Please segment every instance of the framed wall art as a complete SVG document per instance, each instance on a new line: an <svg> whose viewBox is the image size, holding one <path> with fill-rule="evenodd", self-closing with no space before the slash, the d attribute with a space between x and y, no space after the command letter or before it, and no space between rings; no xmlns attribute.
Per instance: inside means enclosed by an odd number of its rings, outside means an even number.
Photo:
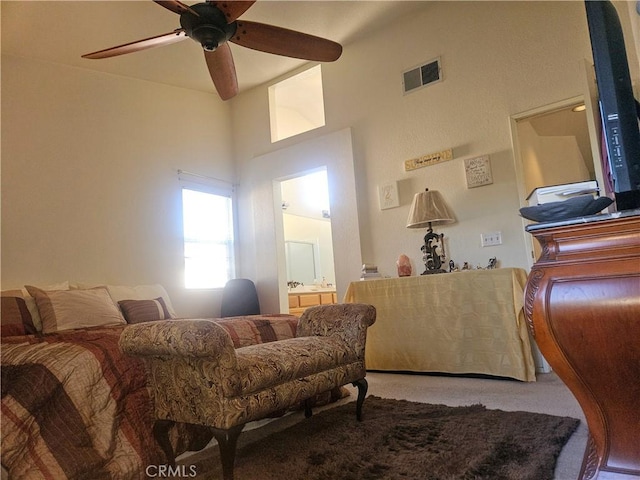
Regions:
<svg viewBox="0 0 640 480"><path fill-rule="evenodd" d="M489 155L486 155L464 160L467 188L472 188L492 184L493 182Z"/></svg>
<svg viewBox="0 0 640 480"><path fill-rule="evenodd" d="M391 182L387 182L378 186L379 202L380 208L381 210L398 207L399 205L399 201L397 181L393 181Z"/></svg>

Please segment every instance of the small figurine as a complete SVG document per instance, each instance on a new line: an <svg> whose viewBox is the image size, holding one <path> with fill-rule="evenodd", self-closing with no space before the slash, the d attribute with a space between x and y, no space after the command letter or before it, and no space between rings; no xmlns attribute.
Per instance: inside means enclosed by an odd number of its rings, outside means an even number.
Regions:
<svg viewBox="0 0 640 480"><path fill-rule="evenodd" d="M486 268L489 269L495 269L497 266L497 258L495 257L493 257L489 259L489 262Z"/></svg>
<svg viewBox="0 0 640 480"><path fill-rule="evenodd" d="M449 272L454 272L456 270L454 261L452 260L450 260L449 263Z"/></svg>
<svg viewBox="0 0 640 480"><path fill-rule="evenodd" d="M468 262L464 262L461 270L470 270L471 268Z"/></svg>

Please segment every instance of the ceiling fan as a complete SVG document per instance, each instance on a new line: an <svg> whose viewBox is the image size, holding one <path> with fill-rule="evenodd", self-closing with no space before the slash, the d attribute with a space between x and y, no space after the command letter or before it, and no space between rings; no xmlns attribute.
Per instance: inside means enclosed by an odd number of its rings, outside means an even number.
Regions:
<svg viewBox="0 0 640 480"><path fill-rule="evenodd" d="M278 55L314 61L328 62L337 60L342 52L342 46L338 43L319 37L275 26L249 21L240 20L239 17L253 5L256 0L236 0L216 1L210 0L190 6L176 0L153 0L154 2L179 15L181 27L171 32L83 55L82 58L101 59L131 53L177 42L189 37L202 45L207 66L216 89L224 101L238 94L238 88L235 67L228 41L248 48Z"/></svg>

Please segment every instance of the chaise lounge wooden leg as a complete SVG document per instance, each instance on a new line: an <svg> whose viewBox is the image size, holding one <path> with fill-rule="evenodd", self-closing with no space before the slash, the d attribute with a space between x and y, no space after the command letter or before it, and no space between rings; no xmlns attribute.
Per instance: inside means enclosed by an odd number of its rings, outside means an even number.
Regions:
<svg viewBox="0 0 640 480"><path fill-rule="evenodd" d="M356 406L356 412L357 420L360 421L362 420L362 408L366 395L368 388L368 384L367 379L363 378L351 383L358 388L358 394Z"/></svg>
<svg viewBox="0 0 640 480"><path fill-rule="evenodd" d="M172 420L158 420L154 424L153 431L154 438L165 454L167 459L167 464L173 467L175 466L175 455L169 437L169 430L174 423Z"/></svg>
<svg viewBox="0 0 640 480"><path fill-rule="evenodd" d="M311 405L311 401L312 400L308 399L304 401L304 410L305 418L310 418L312 415L313 414Z"/></svg>
<svg viewBox="0 0 640 480"><path fill-rule="evenodd" d="M238 439L241 432L244 427L244 424L240 424L226 430L211 428L212 432L218 443L222 466L223 480L233 480L234 476L234 466L237 442Z"/></svg>

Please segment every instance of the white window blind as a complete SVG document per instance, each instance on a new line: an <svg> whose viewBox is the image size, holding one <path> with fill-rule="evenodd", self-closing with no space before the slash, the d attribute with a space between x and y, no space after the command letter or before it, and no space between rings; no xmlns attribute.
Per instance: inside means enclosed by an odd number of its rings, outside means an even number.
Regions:
<svg viewBox="0 0 640 480"><path fill-rule="evenodd" d="M209 288L222 288L234 275L234 222L232 188L208 188L204 185L190 186L182 187L184 246L185 276L185 287L190 289Z"/></svg>

